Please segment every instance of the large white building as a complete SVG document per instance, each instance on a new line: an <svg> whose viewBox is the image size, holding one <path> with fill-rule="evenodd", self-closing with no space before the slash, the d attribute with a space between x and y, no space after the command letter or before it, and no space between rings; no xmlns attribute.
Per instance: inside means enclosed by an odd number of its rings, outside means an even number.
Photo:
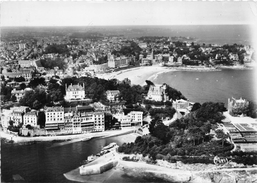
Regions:
<svg viewBox="0 0 257 183"><path fill-rule="evenodd" d="M129 59L127 57L123 56L120 57L116 57L110 53L108 55L108 61L107 63L109 68L114 68L127 67L129 64Z"/></svg>
<svg viewBox="0 0 257 183"><path fill-rule="evenodd" d="M134 125L140 124L142 127L143 123L143 112L141 111L130 111L132 112L128 113L128 116L132 119L132 123L136 124Z"/></svg>
<svg viewBox="0 0 257 183"><path fill-rule="evenodd" d="M146 99L149 100L160 101L164 101L164 102L168 100L169 100L169 99L166 93L166 88L167 88L166 84L160 85L156 85L157 84L153 85L150 85Z"/></svg>
<svg viewBox="0 0 257 183"><path fill-rule="evenodd" d="M15 96L16 97L16 101L19 102L22 97L24 96L25 92L24 90L17 90L14 88L11 92L11 94Z"/></svg>
<svg viewBox="0 0 257 183"><path fill-rule="evenodd" d="M17 126L18 126L18 125L23 123L23 112L17 111L13 111L11 114L11 115L10 119L15 123L12 125Z"/></svg>
<svg viewBox="0 0 257 183"><path fill-rule="evenodd" d="M11 120L15 123L12 125L17 126L18 126L18 125L23 123L23 115L27 112L29 111L29 107L25 106L21 106L17 107L13 107L9 109L12 111L10 115L10 120Z"/></svg>
<svg viewBox="0 0 257 183"><path fill-rule="evenodd" d="M81 100L85 98L84 82L82 86L78 84L79 85L72 85L72 84L67 87L67 86L66 84L65 91L66 89L66 94L64 98L69 101L70 100Z"/></svg>
<svg viewBox="0 0 257 183"><path fill-rule="evenodd" d="M178 99L180 100L176 100L172 102L172 107L182 114L183 115L190 113L191 110L194 103L187 101L188 100Z"/></svg>
<svg viewBox="0 0 257 183"><path fill-rule="evenodd" d="M132 111L126 115L123 112L121 113L114 114L113 117L115 117L121 124L121 128L129 127L138 125L142 126L143 122L143 112L139 111Z"/></svg>
<svg viewBox="0 0 257 183"><path fill-rule="evenodd" d="M32 112L28 112L24 114L23 119L23 125L25 126L30 125L34 127L37 127L37 116L38 118L37 113L37 111L30 111Z"/></svg>
<svg viewBox="0 0 257 183"><path fill-rule="evenodd" d="M103 112L93 112L93 108L88 106L82 106L84 107L65 108L64 121L64 129L69 132L74 133L84 133L96 131L105 131L104 114Z"/></svg>
<svg viewBox="0 0 257 183"><path fill-rule="evenodd" d="M232 97L232 99L228 98L228 111L231 115L235 116L240 115L246 115L245 112L248 107L249 109L249 101L246 100L241 98L240 99L236 99Z"/></svg>
<svg viewBox="0 0 257 183"><path fill-rule="evenodd" d="M8 128L9 124L9 122L11 118L10 115L11 117L12 110L4 109L1 111L1 123L4 130L6 130Z"/></svg>
<svg viewBox="0 0 257 183"><path fill-rule="evenodd" d="M19 59L18 64L23 68L34 66L36 65L35 62L35 60L20 60Z"/></svg>
<svg viewBox="0 0 257 183"><path fill-rule="evenodd" d="M102 112L93 112L94 122L94 131L103 131L105 130L105 126L104 113Z"/></svg>
<svg viewBox="0 0 257 183"><path fill-rule="evenodd" d="M64 108L62 107L46 107L45 110L46 121L45 122L45 129L48 130L57 130L61 128L64 124Z"/></svg>

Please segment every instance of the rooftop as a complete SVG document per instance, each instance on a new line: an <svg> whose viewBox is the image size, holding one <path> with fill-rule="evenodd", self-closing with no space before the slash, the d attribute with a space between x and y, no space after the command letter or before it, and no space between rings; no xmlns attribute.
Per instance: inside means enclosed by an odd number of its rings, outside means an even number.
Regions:
<svg viewBox="0 0 257 183"><path fill-rule="evenodd" d="M30 111L32 112L28 112L23 115L25 116L37 116L37 111Z"/></svg>
<svg viewBox="0 0 257 183"><path fill-rule="evenodd" d="M121 92L118 90L107 90L106 93L109 94L119 94Z"/></svg>
<svg viewBox="0 0 257 183"><path fill-rule="evenodd" d="M64 111L64 108L60 106L61 107L57 106L59 107L46 107L45 110L47 112L60 112Z"/></svg>
<svg viewBox="0 0 257 183"><path fill-rule="evenodd" d="M72 84L68 86L67 91L78 91L83 90L84 92L84 86L78 85L80 84L74 85L72 85Z"/></svg>

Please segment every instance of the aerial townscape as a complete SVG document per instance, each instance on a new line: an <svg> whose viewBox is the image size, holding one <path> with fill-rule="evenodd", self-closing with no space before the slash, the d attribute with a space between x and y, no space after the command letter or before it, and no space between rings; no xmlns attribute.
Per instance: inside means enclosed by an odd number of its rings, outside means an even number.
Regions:
<svg viewBox="0 0 257 183"><path fill-rule="evenodd" d="M132 183L257 183L257 30L256 17L257 7L255 2L243 2L160 1L104 1L100 0L60 1L53 0L43 1L1 1L0 32L0 75L1 79L0 112L1 160L0 183Z"/></svg>
<svg viewBox="0 0 257 183"><path fill-rule="evenodd" d="M175 169L173 173L167 173L166 179L171 181L186 182L210 181L215 178L223 182L228 182L238 178L239 174L235 171L232 176L221 172L221 168L244 170L248 168L256 170L257 120L256 122L257 110L255 102L244 99L229 98L227 104L213 101L201 103L194 101L189 101L180 91L165 83L158 84L151 81L155 72L161 73L173 71L218 72L223 69L248 70L254 69L256 62L254 49L250 46L238 44L224 45L197 43L194 38L186 37L159 37L148 36L133 38L105 34L93 31L84 33L74 31L68 34L64 31L52 31L47 27L39 32L35 30L26 28L21 29L19 34L16 29L7 29L2 31L1 54L1 136L10 142L26 144L44 141L63 141L59 145L81 142L97 138L118 136L126 134L133 134L129 142L118 146L115 142L105 147L96 155L88 155L86 164L73 171L63 174L67 179L82 182L88 180L92 181L103 179L116 169L130 169L135 166L136 171L141 172L144 167L149 165L149 172L154 172L162 178L156 171L168 172L170 168ZM248 172L248 176L243 176L242 181L249 181L254 179L254 172ZM219 172L203 176L198 172L211 170ZM204 163L199 167L189 166L194 163ZM24 179L19 175L14 175L12 179Z"/></svg>

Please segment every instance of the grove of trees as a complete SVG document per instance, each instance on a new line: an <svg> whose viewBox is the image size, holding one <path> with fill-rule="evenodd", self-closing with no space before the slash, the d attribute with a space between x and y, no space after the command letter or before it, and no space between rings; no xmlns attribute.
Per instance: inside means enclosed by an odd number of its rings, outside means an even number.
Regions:
<svg viewBox="0 0 257 183"><path fill-rule="evenodd" d="M172 160L172 156L176 155L181 156L188 156L217 155L229 151L233 148L233 145L224 140L226 138L220 138L223 140L216 141L210 140L213 138L210 134L211 130L216 128L218 123L220 123L223 118L222 113L224 110L224 103L216 103L208 102L201 105L200 107L184 117L176 121L169 126L165 126L162 121L162 117L161 119L158 112L149 125L150 134L141 137L137 137L134 143L124 144L119 148L119 152L132 153L141 153L145 156L148 155L154 159L159 158L168 160ZM222 137L222 132L218 135Z"/></svg>

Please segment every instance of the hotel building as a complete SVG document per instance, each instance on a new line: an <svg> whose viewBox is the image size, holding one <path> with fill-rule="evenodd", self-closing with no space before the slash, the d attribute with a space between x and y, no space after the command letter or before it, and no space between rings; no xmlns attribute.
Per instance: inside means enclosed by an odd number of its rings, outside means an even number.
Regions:
<svg viewBox="0 0 257 183"><path fill-rule="evenodd" d="M64 124L64 108L62 107L46 107L45 110L46 121L45 122L45 129L48 130L57 130L63 128Z"/></svg>

